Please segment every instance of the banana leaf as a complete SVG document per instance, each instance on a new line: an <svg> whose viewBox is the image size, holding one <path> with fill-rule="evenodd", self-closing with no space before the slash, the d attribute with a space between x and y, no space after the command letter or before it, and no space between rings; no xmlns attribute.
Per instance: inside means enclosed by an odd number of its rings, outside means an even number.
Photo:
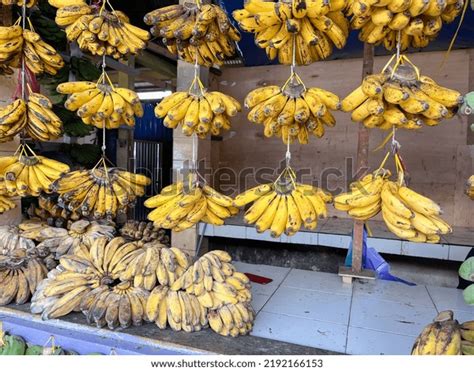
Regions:
<svg viewBox="0 0 474 371"><path fill-rule="evenodd" d="M469 286L463 291L463 294L465 302L469 305L474 305L474 284L473 284Z"/></svg>
<svg viewBox="0 0 474 371"><path fill-rule="evenodd" d="M471 257L468 259L460 266L459 271L459 276L463 279L469 281L474 282L474 257Z"/></svg>

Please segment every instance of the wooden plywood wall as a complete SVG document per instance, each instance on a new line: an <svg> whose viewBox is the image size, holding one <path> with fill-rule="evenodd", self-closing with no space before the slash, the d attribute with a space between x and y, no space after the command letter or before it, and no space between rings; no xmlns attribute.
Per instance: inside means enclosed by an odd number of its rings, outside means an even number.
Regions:
<svg viewBox="0 0 474 371"><path fill-rule="evenodd" d="M436 127L427 127L415 132L398 131L397 138L402 145L401 151L411 175L411 187L442 204L447 220L457 226L474 227L473 204L463 193L465 183L469 175L474 174L473 161L474 147L468 145L468 127L466 118L457 117ZM220 142L213 142L213 168L230 168L236 174L238 185L220 188L228 193L235 188L242 190L256 184L255 177L248 175L249 169L276 168L285 156L286 148L279 138L263 138L263 127L249 123L246 117L248 109L233 119L233 132ZM292 145L292 165L296 170L303 169L311 172L311 176L305 176L303 181L321 183L321 174L330 173L324 185L333 191L345 188L351 176L346 169L355 158L357 142L357 124L351 122L349 113L336 112L337 126L328 129L323 139L311 138L310 144L304 146L297 144ZM307 86L318 86L344 97L360 84L362 65L360 58L314 64L297 70ZM474 90L474 86L469 86L470 66L473 50L452 52L444 68L439 70L444 52L418 53L409 56L412 61L420 67L422 74L429 75L443 85L464 92ZM214 78L213 87L236 98L242 102L249 91L258 87L275 84L282 85L289 75L289 68L284 66L264 66L249 68L226 68L220 77ZM370 137L370 148L375 149L388 133L372 129ZM376 169L386 152L370 153L370 166ZM376 57L375 71L381 70L389 57ZM345 216L332 208L332 215ZM219 179L215 177L215 183L221 183Z"/></svg>

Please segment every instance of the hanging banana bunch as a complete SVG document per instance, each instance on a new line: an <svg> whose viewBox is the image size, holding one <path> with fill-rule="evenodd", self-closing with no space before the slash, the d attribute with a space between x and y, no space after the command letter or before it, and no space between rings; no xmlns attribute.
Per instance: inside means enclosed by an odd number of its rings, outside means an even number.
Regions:
<svg viewBox="0 0 474 371"><path fill-rule="evenodd" d="M347 213L355 219L365 221L376 216L381 211L382 217L388 229L398 237L408 241L425 243L438 243L441 235L451 233L452 229L440 216L442 212L440 206L428 198L414 191L407 186L404 179L404 169L400 154L394 153L395 162L398 173L398 182L390 181L390 172L382 169L390 154L389 152L378 170L373 174L366 176L360 181L353 184L349 193L338 195L334 200L336 209L349 212Z"/></svg>
<svg viewBox="0 0 474 371"><path fill-rule="evenodd" d="M141 197L145 195L145 187L151 184L151 179L141 174L135 174L113 167L108 166L106 160L102 157L93 169L89 170L79 170L68 173L61 177L52 185L52 189L59 194L58 202L60 206L94 219L112 219L116 217L118 213L126 213L127 209L133 206L137 197Z"/></svg>
<svg viewBox="0 0 474 371"><path fill-rule="evenodd" d="M466 186L466 193L470 198L474 200L474 175L472 175L468 180Z"/></svg>
<svg viewBox="0 0 474 371"><path fill-rule="evenodd" d="M14 155L0 158L0 181L3 182L8 193L12 195L27 196L38 196L41 192L52 193L51 189L53 182L69 171L69 166L60 162L37 155L34 152L28 145L24 144L19 147Z"/></svg>
<svg viewBox="0 0 474 371"><path fill-rule="evenodd" d="M375 1L369 0L353 0L349 2L348 15L352 15L351 28L360 30L359 39L364 42L377 45L382 43L387 50L392 50L396 48L399 40L402 51L410 47L423 48L436 38L441 30L444 23L451 23L461 12L464 6L464 0L379 0Z"/></svg>
<svg viewBox="0 0 474 371"><path fill-rule="evenodd" d="M105 70L99 79L96 83L85 81L63 83L58 85L57 91L62 94L70 94L65 103L65 108L71 111L76 111L77 114L86 125L92 125L98 128L115 129L124 124L131 126L135 126L135 116L139 117L143 117L143 107L136 92L125 88L119 88L114 86Z"/></svg>
<svg viewBox="0 0 474 371"><path fill-rule="evenodd" d="M240 32L233 26L224 10L217 5L211 4L201 5L201 0L195 2L168 6L153 11L147 14L144 19L146 24L152 26L151 33L157 37L161 37L167 49L181 59L190 63L197 63L202 66L210 67L223 64L226 58L234 56L236 49L236 42L240 40Z"/></svg>
<svg viewBox="0 0 474 371"><path fill-rule="evenodd" d="M352 121L362 123L369 128L377 128L390 131L393 127L411 130L420 129L423 125L436 126L442 121L454 117L463 101L462 95L458 92L439 85L430 77L421 75L417 67L411 63L407 57L402 55L395 65L391 66L392 61L396 61L396 56L392 57L381 73L367 76L359 87L342 100L341 107L344 112L352 112Z"/></svg>
<svg viewBox="0 0 474 371"><path fill-rule="evenodd" d="M2 214L15 208L17 205L12 199L13 196L6 195L1 193L0 198L0 214ZM2 184L0 187L0 193L6 191L6 187Z"/></svg>
<svg viewBox="0 0 474 371"><path fill-rule="evenodd" d="M150 37L149 33L131 24L129 19L123 12L114 10L108 0L104 0L101 7L92 6L81 0L50 0L49 3L58 9L56 15L56 23L60 26L65 28L66 35L69 41L76 41L81 49L86 51L94 55L102 56L107 55L117 59L125 58L129 55L135 55L145 48Z"/></svg>
<svg viewBox="0 0 474 371"><path fill-rule="evenodd" d="M198 223L202 222L214 225L223 225L225 219L238 214L239 210L232 206L232 199L218 192L209 186L199 174L189 174L188 180L184 182L178 182L163 188L160 194L150 198L145 201L144 205L148 208L155 209L148 214L148 219L154 222L155 226L166 229L171 229L176 232L182 231L192 227Z"/></svg>
<svg viewBox="0 0 474 371"><path fill-rule="evenodd" d="M252 0L245 3L244 9L234 11L233 16L238 22L241 29L247 32L255 33L255 41L258 47L265 49L268 57L272 60L278 58L279 63L288 65L292 64L294 54L297 65L307 65L328 58L332 53L334 47L341 49L345 46L349 33L349 23L342 12L346 6L346 0L317 1L301 0L270 2L260 0Z"/></svg>
<svg viewBox="0 0 474 371"><path fill-rule="evenodd" d="M8 73L8 68L21 68L21 63L23 57L26 65L36 76L45 73L52 75L56 75L59 70L64 67L64 61L60 54L50 45L42 40L41 36L35 32L34 28L29 18L27 19L30 29L23 29L20 24L21 16L13 26L6 26L0 27L0 62Z"/></svg>
<svg viewBox="0 0 474 371"><path fill-rule="evenodd" d="M310 134L320 138L325 134L325 127L333 127L336 122L330 110L338 110L340 106L339 98L334 94L321 88L306 88L299 75L293 72L283 87L275 86L268 86L255 89L248 94L245 100L245 106L250 109L248 120L254 123L264 125L264 136L269 137L276 136L282 138L284 143L292 142L297 139L302 144L308 144Z"/></svg>
<svg viewBox="0 0 474 371"><path fill-rule="evenodd" d="M67 209L63 208L58 205L58 194L47 194L41 193L38 197L38 205L31 203L27 211L29 219L38 219L46 223L50 226L59 227L66 227L68 223L76 221L80 219L81 215L76 212L72 212Z"/></svg>
<svg viewBox="0 0 474 371"><path fill-rule="evenodd" d="M1 0L0 3L1 4L6 6L15 5L21 7L25 4L27 8L30 8L36 5L38 1L39 0Z"/></svg>
<svg viewBox="0 0 474 371"><path fill-rule="evenodd" d="M237 100L220 92L210 92L206 90L197 74L188 92L177 92L163 99L155 108L155 115L159 118L164 118L163 124L169 128L174 129L181 125L182 133L188 136L195 134L203 140L209 134L216 135L220 135L221 130L230 130L231 126L229 119L241 111L241 105Z"/></svg>
<svg viewBox="0 0 474 371"><path fill-rule="evenodd" d="M311 230L315 230L318 223L318 218L327 218L327 212L326 203L332 202L332 196L319 188L308 185L297 183L294 171L288 166L280 175L274 183L260 185L244 192L236 197L233 202L234 207L242 207L252 202L252 206L245 213L244 220L249 224L255 224L258 234L270 230L272 237L277 238L284 233L288 236L296 234L299 230L303 228Z"/></svg>

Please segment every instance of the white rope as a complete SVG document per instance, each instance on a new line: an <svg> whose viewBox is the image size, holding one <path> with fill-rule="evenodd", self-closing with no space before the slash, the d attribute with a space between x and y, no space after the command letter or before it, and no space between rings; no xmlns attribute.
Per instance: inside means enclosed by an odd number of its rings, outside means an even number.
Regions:
<svg viewBox="0 0 474 371"><path fill-rule="evenodd" d="M102 154L105 159L106 145L106 128L105 121L103 122L102 133L102 145L101 150L102 148ZM102 61L102 72L104 76L104 80L105 78L106 62L106 57L104 53Z"/></svg>
<svg viewBox="0 0 474 371"><path fill-rule="evenodd" d="M397 62L400 58L401 52L401 30L399 30L397 34Z"/></svg>
<svg viewBox="0 0 474 371"><path fill-rule="evenodd" d="M24 100L26 100L26 70L25 72L26 67L25 58L23 54L22 59L21 77L22 79L22 92L21 92L23 101ZM26 27L26 1L24 1L22 7L22 27L24 31Z"/></svg>
<svg viewBox="0 0 474 371"><path fill-rule="evenodd" d="M287 146L286 157L285 155L286 162L286 166L287 168L290 167L291 158L290 143L290 131L288 130Z"/></svg>
<svg viewBox="0 0 474 371"><path fill-rule="evenodd" d="M295 72L296 60L296 35L293 35L293 39L292 56L291 74L293 76Z"/></svg>

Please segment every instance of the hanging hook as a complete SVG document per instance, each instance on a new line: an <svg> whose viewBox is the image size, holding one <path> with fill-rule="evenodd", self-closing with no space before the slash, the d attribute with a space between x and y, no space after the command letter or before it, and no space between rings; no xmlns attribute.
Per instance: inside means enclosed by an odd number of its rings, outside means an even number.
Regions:
<svg viewBox="0 0 474 371"><path fill-rule="evenodd" d="M287 147L287 149L285 157L286 163L286 167L287 169L290 168L291 157L290 144L290 132L288 129Z"/></svg>

